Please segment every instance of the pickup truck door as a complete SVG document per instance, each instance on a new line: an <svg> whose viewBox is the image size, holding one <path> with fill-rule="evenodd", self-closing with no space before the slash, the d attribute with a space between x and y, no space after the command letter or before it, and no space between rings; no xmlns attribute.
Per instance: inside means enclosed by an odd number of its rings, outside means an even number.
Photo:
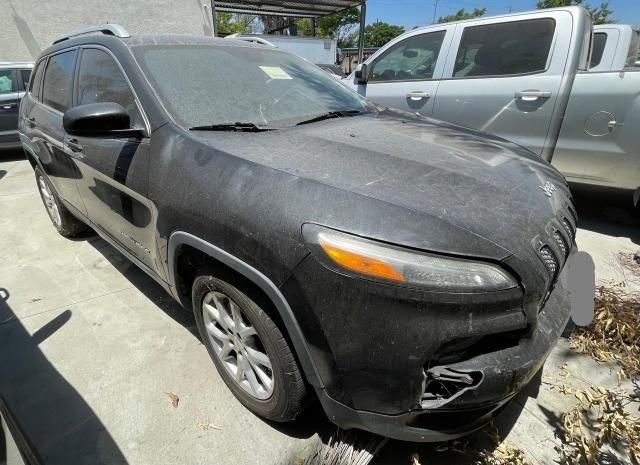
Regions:
<svg viewBox="0 0 640 465"><path fill-rule="evenodd" d="M640 68L632 68L625 70L598 72L580 72L576 76L552 160L552 164L562 172L570 182L624 189L637 189L640 185L640 152L638 148L638 128L640 128Z"/></svg>
<svg viewBox="0 0 640 465"><path fill-rule="evenodd" d="M440 78L443 72L447 52L455 26L442 26L423 31L406 34L390 42L367 61L369 68L367 84L354 84L359 93L371 100L385 106L413 112L428 116L432 115L434 99Z"/></svg>
<svg viewBox="0 0 640 465"><path fill-rule="evenodd" d="M150 148L150 137L134 138L87 137L67 134L65 144L69 154L75 159L82 173L78 186L90 221L113 240L154 271L158 269L156 265L155 230L150 203L147 198ZM105 49L97 47L83 47L81 51L76 79L74 101L76 106L93 103L111 102L121 104L130 114L132 127L143 128L149 135L148 126L129 82L114 56Z"/></svg>
<svg viewBox="0 0 640 465"><path fill-rule="evenodd" d="M570 53L580 54L583 37L578 42L581 47L574 47L571 34L576 35L574 12L570 10L533 13L496 18L481 19L457 25L444 72L444 77L439 86L435 100L434 117L450 122L491 133L517 143L543 156L544 148L556 138L550 132L551 123L556 120L568 98L570 84L562 86L564 79L576 73L570 69L571 63L577 64L577 59L571 59Z"/></svg>

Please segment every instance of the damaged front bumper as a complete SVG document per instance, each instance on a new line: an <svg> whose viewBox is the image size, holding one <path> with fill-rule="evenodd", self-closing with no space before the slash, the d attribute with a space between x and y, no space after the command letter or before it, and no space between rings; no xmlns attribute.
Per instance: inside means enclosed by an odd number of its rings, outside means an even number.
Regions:
<svg viewBox="0 0 640 465"><path fill-rule="evenodd" d="M359 410L347 406L333 399L325 391L319 392L322 405L330 419L343 429L358 428L395 439L420 442L449 440L469 433L483 426L512 398L528 383L541 368L567 324L570 312L569 294L565 288L558 283L538 316L535 328L513 346L482 354L459 362L431 368L425 371L425 393L418 408L399 415L391 415ZM445 389L430 388L432 383L442 383ZM451 393L451 385L457 386L455 392Z"/></svg>

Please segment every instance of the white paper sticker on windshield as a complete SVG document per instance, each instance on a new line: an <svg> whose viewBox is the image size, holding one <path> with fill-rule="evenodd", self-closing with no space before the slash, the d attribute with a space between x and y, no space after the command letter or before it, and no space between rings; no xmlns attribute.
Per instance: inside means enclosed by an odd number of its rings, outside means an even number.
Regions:
<svg viewBox="0 0 640 465"><path fill-rule="evenodd" d="M265 73L272 79L292 79L292 77L285 71L281 68L276 66L259 66L260 69Z"/></svg>

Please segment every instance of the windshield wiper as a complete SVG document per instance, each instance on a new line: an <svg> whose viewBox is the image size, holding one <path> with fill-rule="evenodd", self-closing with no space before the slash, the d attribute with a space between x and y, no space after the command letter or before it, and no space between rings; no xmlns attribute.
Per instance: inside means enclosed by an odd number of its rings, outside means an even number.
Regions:
<svg viewBox="0 0 640 465"><path fill-rule="evenodd" d="M189 130L200 131L225 131L248 132L257 132L273 130L272 128L268 128L259 126L254 123L249 123L238 122L234 123L226 123L207 125L198 126L190 127Z"/></svg>
<svg viewBox="0 0 640 465"><path fill-rule="evenodd" d="M336 111L332 111L315 117L310 119L299 122L297 125L302 125L316 122L334 118L356 116L363 113L361 110L340 110Z"/></svg>

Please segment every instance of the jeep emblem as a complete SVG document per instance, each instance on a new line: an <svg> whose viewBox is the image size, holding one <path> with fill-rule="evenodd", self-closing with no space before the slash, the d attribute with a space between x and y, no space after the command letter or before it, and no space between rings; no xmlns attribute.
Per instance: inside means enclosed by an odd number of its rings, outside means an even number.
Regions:
<svg viewBox="0 0 640 465"><path fill-rule="evenodd" d="M551 197L553 193L556 189L555 185L548 181L542 186L538 187L543 190L543 191L547 197Z"/></svg>

